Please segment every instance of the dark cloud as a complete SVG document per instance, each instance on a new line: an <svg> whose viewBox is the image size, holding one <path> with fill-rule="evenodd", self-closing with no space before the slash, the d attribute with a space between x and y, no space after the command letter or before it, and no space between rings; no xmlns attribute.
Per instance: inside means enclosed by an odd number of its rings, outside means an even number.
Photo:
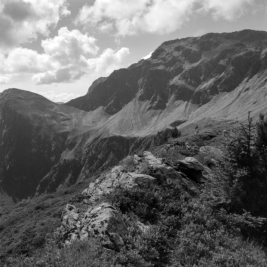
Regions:
<svg viewBox="0 0 267 267"><path fill-rule="evenodd" d="M3 16L2 17L0 13L0 37L1 35L0 42L0 46L4 46L13 45L14 41L14 39L12 37L11 31L13 27L13 25L12 20L7 17Z"/></svg>
<svg viewBox="0 0 267 267"><path fill-rule="evenodd" d="M36 16L30 4L29 3L21 2L7 2L4 7L3 9L3 13L7 16L11 18L15 21L22 21L30 17Z"/></svg>

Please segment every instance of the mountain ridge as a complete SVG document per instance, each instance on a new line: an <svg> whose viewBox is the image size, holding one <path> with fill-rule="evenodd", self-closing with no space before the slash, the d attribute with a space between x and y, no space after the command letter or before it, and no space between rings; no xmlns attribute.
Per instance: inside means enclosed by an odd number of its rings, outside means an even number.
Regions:
<svg viewBox="0 0 267 267"><path fill-rule="evenodd" d="M154 142L163 142L169 131L176 125L185 134L192 134L196 125L202 128L225 124L225 126L245 120L249 110L252 117L267 113L266 105L267 95L266 83L267 69L267 33L249 30L239 32L216 34L210 33L200 37L192 37L165 42L151 54L151 58L137 62L128 68L115 71L108 77L97 79L90 87L86 95L70 101L66 104L56 104L36 94L16 89L9 89L0 94L0 186L3 191L17 200L38 194L60 190L87 178L93 179L96 174L114 165L130 153L149 148ZM162 133L162 139L158 138L157 133Z"/></svg>

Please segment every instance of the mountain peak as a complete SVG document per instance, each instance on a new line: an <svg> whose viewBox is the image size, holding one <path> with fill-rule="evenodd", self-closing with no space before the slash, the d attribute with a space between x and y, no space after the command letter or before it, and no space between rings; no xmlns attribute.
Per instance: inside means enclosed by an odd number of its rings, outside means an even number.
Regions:
<svg viewBox="0 0 267 267"><path fill-rule="evenodd" d="M203 105L210 101L215 96L223 92L231 92L246 80L250 80L255 74L261 72L266 68L266 64L262 57L262 53L267 47L267 32L250 30L243 30L230 33L209 33L199 37L191 37L173 40L165 42L154 51L149 59L142 60L126 69L121 69L113 72L109 77L96 80L93 84L87 95L71 101L67 104L87 111L94 110L100 106L103 106L107 113L112 115L118 112L126 105L135 98L144 101L149 101L149 108L162 110L166 108L171 99L180 100L199 105Z"/></svg>

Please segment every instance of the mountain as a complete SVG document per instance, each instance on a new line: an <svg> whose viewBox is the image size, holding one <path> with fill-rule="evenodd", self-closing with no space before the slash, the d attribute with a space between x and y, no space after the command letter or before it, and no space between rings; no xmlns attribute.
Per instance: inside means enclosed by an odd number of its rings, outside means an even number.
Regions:
<svg viewBox="0 0 267 267"><path fill-rule="evenodd" d="M15 201L42 193L56 191L87 179L93 180L95 175L114 165L130 153L148 148L156 142L161 143L172 127L178 126L184 134L191 134L197 124L201 131L221 125L221 129L232 123L244 120L250 110L252 118L261 113L267 114L266 102L267 98L267 32L245 30L238 32L217 34L212 33L199 37L181 39L165 42L151 54L151 58L139 61L128 68L115 71L108 77L96 80L91 86L86 95L73 100L64 105L54 103L36 94L16 89L9 89L0 94L0 182L1 194L10 197Z"/></svg>

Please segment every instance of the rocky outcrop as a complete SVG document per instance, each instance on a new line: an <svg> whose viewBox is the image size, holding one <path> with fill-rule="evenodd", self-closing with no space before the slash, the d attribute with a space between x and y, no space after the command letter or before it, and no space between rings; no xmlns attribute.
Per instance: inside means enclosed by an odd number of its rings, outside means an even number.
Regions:
<svg viewBox="0 0 267 267"><path fill-rule="evenodd" d="M125 172L122 166L116 166L105 176L98 179L94 182L90 184L88 188L83 191L82 194L90 199L90 201L94 201L100 197L105 194L111 193L116 187L131 189L129 188L137 187L148 188L151 184L156 182L155 178L149 175L130 172Z"/></svg>
<svg viewBox="0 0 267 267"><path fill-rule="evenodd" d="M83 203L89 207L85 210L80 212L75 206L68 204L63 213L61 226L56 232L64 244L69 244L76 240L83 240L92 237L99 237L103 245L109 248L115 249L119 249L124 245L124 241L128 231L121 213L107 202L100 202L104 195L111 194L117 188L131 189L140 187L149 190L152 184L160 186L164 183L173 184L179 187L181 191L191 195L199 192L197 184L194 181L196 176L187 176L188 172L186 174L176 170L175 168L164 163L162 159L155 157L150 151L146 151L141 155L134 155L132 161L134 172L128 172L123 165L112 168L110 172L93 182L82 192L83 198ZM192 171L202 171L201 164L193 158L187 158L184 163ZM137 221L137 228L142 232L148 232L149 226Z"/></svg>

